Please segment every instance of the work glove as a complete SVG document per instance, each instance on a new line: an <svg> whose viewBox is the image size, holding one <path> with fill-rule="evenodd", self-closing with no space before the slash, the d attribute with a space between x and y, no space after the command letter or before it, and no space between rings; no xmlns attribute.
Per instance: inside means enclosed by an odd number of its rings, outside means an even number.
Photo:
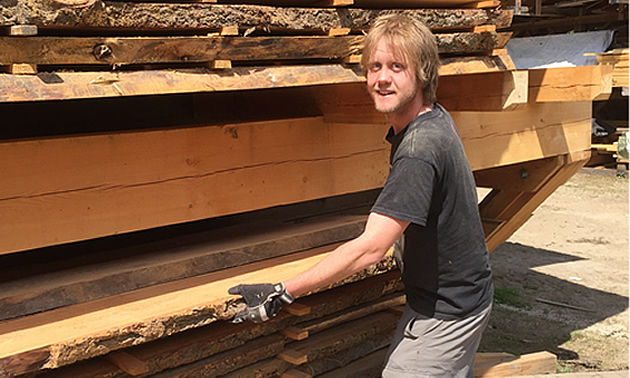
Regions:
<svg viewBox="0 0 630 378"><path fill-rule="evenodd" d="M235 323L240 323L247 320L257 323L263 322L275 316L283 306L291 303L295 300L285 288L283 283L275 284L262 284L240 285L230 288L227 293L235 295L240 293L247 305L246 309L236 314L232 322Z"/></svg>

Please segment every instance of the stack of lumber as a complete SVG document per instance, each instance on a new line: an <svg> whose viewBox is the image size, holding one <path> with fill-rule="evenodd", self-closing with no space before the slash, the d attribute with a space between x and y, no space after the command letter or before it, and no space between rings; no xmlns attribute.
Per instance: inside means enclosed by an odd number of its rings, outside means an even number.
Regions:
<svg viewBox="0 0 630 378"><path fill-rule="evenodd" d="M613 66L612 81L612 87L629 87L629 71L630 67L629 60L629 48L619 48L599 54L597 54L597 59L600 64L607 64Z"/></svg>
<svg viewBox="0 0 630 378"><path fill-rule="evenodd" d="M494 1L442 0L377 0L168 2L73 0L0 2L0 66L0 112L12 123L0 131L0 222L0 376L116 377L135 376L296 376L376 376L404 299L392 256L348 279L297 300L272 321L259 325L228 322L245 304L226 290L239 283L282 281L313 265L339 244L358 235L388 171L387 119L374 110L358 65L364 33L378 15L398 11L424 20L436 34L441 56L439 100L454 116L478 185L492 190L480 203L489 249L494 249L524 223L536 208L589 159L591 102L610 94L610 73L605 66L517 71L503 48L513 13L497 8ZM523 366L531 359L500 356L491 361ZM486 373L493 365L486 356L478 362Z"/></svg>

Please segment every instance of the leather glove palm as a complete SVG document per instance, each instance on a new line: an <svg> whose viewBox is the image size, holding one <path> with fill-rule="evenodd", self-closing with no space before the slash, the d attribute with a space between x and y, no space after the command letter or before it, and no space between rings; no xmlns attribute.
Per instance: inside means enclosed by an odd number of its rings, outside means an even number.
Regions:
<svg viewBox="0 0 630 378"><path fill-rule="evenodd" d="M246 309L238 313L232 321L234 323L240 323L247 320L257 323L263 322L275 316L283 306L291 303L295 300L285 288L283 283L275 284L262 284L240 285L231 288L227 291L232 295L241 294L247 305Z"/></svg>

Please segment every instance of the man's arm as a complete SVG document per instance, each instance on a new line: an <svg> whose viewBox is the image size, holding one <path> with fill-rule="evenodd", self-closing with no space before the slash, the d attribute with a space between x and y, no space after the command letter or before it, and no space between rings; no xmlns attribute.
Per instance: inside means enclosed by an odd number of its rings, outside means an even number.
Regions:
<svg viewBox="0 0 630 378"><path fill-rule="evenodd" d="M356 238L341 245L316 265L300 274L284 282L286 290L294 297L331 284L339 281L381 260L386 253L408 226L409 222L403 221L376 213L370 213L363 233Z"/></svg>
<svg viewBox="0 0 630 378"><path fill-rule="evenodd" d="M229 289L229 293L242 295L247 305L246 309L238 313L232 321L238 323L248 320L256 323L268 320L279 312L282 306L292 303L295 297L341 280L381 260L388 250L407 227L409 223L376 213L370 213L364 231L359 237L341 245L316 265L287 281L274 284L259 284L239 285Z"/></svg>

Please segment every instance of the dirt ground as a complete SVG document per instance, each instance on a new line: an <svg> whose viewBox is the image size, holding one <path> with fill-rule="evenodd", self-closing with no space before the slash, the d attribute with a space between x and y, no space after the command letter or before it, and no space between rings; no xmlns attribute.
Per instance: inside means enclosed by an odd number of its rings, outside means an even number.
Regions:
<svg viewBox="0 0 630 378"><path fill-rule="evenodd" d="M617 177L615 170L583 169L547 199L522 228L491 254L491 262L495 277L495 305L488 328L483 338L479 351L506 352L518 355L548 350L558 356L558 372L628 370L629 349L628 326L629 257L628 198L628 179Z"/></svg>

